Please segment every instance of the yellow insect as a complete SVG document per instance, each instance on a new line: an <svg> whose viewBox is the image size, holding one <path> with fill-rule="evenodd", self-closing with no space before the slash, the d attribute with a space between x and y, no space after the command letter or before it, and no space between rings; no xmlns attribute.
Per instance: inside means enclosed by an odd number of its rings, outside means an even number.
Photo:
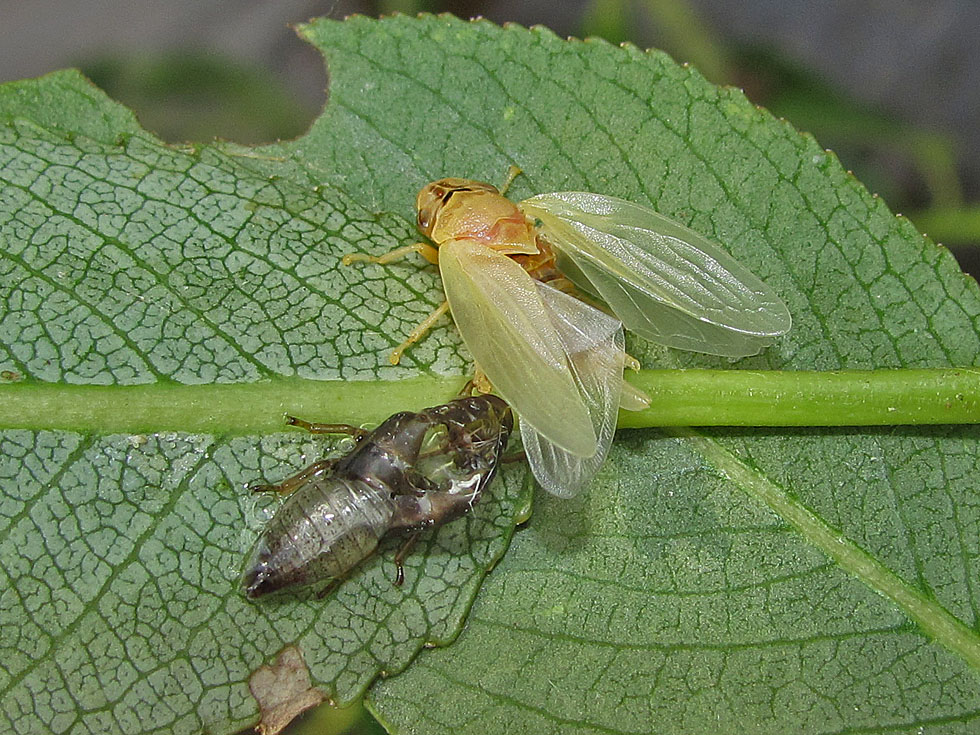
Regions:
<svg viewBox="0 0 980 735"><path fill-rule="evenodd" d="M655 342L677 348L733 357L755 354L791 327L790 313L772 289L715 244L694 231L641 205L595 193L567 192L537 195L515 205L503 193L519 171L514 167L501 190L487 183L451 177L428 184L417 194L418 229L436 245L414 243L378 257L355 254L345 255L344 264L360 261L386 264L414 251L439 267L447 299L392 352L392 364L449 309L477 366L519 416L522 440L534 475L545 488L558 496L571 497L594 477L609 450L619 408L640 409L648 399L623 381L623 327ZM618 319L566 293L573 286L605 302Z"/></svg>

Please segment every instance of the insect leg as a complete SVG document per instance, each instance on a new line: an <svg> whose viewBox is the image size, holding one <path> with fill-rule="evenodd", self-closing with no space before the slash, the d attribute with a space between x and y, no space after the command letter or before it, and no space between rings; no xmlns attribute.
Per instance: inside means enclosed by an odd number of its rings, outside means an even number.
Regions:
<svg viewBox="0 0 980 735"><path fill-rule="evenodd" d="M343 265L350 265L355 262L365 262L386 265L413 253L417 253L432 264L438 264L438 249L426 243L418 242L413 244L400 247L379 256L373 256L361 253L349 253L343 256L342 261Z"/></svg>
<svg viewBox="0 0 980 735"><path fill-rule="evenodd" d="M315 475L332 470L338 459L325 459L313 464L296 474L277 484L262 484L249 486L252 492L266 492L273 491L287 496ZM311 433L328 433L349 434L353 436L359 441L366 437L370 432L355 426L344 424L330 424L309 422L292 416L286 415L286 424L305 429Z"/></svg>
<svg viewBox="0 0 980 735"><path fill-rule="evenodd" d="M521 169L514 165L509 166L507 175L503 184L499 188L499 192L502 196L505 195L510 186L516 177L522 173Z"/></svg>
<svg viewBox="0 0 980 735"><path fill-rule="evenodd" d="M622 386L620 401L620 408L624 410L635 411L639 411L644 410L650 406L651 400L649 396L643 391L624 380ZM624 367L635 371L639 371L641 366L638 360L624 351L623 355Z"/></svg>
<svg viewBox="0 0 980 735"><path fill-rule="evenodd" d="M397 365L400 361L402 355L407 348L419 340L430 330L434 323L446 313L449 308L448 301L444 301L420 323L416 326L403 342L394 349L389 358L391 365Z"/></svg>
<svg viewBox="0 0 980 735"><path fill-rule="evenodd" d="M332 580L320 590L316 594L317 599L322 599L334 592L345 579L347 577L337 577Z"/></svg>
<svg viewBox="0 0 980 735"><path fill-rule="evenodd" d="M397 568L396 577L393 582L394 586L401 586L404 582L404 575L403 564L404 560L410 552L422 531L417 531L410 535L396 553L394 558L394 562Z"/></svg>
<svg viewBox="0 0 980 735"><path fill-rule="evenodd" d="M492 392L493 388L492 383L479 366L475 366L474 374L472 378L464 389L470 392L475 391L481 394L487 394Z"/></svg>
<svg viewBox="0 0 980 735"><path fill-rule="evenodd" d="M349 434L359 441L372 432L367 430L347 424L341 424L310 422L291 416L287 415L286 420L287 425L294 426L304 429L313 434Z"/></svg>
<svg viewBox="0 0 980 735"><path fill-rule="evenodd" d="M336 463L337 459L326 459L315 463L294 475L277 484L255 485L248 486L250 490L255 493L264 492L277 492L283 495L287 495L291 493L300 486L307 482L310 477L322 472L329 471Z"/></svg>
<svg viewBox="0 0 980 735"><path fill-rule="evenodd" d="M475 364L473 377L466 382L458 394L458 397L469 397L475 394L482 395L492 393L493 386L489 379L479 366Z"/></svg>

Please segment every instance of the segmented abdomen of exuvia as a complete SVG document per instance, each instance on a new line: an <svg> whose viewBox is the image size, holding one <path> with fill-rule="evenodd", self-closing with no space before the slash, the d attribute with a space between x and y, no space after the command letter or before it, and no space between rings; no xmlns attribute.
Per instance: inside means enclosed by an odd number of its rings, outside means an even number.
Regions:
<svg viewBox="0 0 980 735"><path fill-rule="evenodd" d="M341 576L374 551L380 539L388 530L395 507L390 493L373 488L361 480L333 476L311 480L291 494L269 523L254 548L243 584L247 596L254 598L283 588Z"/></svg>

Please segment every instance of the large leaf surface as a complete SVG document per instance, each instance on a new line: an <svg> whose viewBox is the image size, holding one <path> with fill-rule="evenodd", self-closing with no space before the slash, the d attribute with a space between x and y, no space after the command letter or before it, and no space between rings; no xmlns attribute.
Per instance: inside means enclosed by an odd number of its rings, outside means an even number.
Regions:
<svg viewBox="0 0 980 735"><path fill-rule="evenodd" d="M371 379L407 376L413 365L443 373L465 369L453 331L444 327L413 351L404 371L384 364L389 345L440 296L431 268L339 269L336 259L349 250L383 251L411 239L414 193L425 181L448 175L498 180L511 162L525 169L513 193L584 189L644 202L716 239L786 298L795 329L774 348L737 366L814 369L978 364L980 296L951 259L874 199L811 139L658 54L558 39L546 32L433 17L309 25L303 33L326 52L332 81L327 109L306 137L250 155L231 149L169 149L141 133L131 118L70 74L2 89L2 144L0 368L27 379L83 383L274 381L284 377ZM978 436L974 429L719 431L672 436L650 431L621 436L599 481L575 502L544 498L483 588L455 646L421 655L405 673L372 689L373 705L392 729L409 732L896 732L970 732L980 710L977 664ZM303 437L108 436L14 431L4 433L2 523L5 587L0 595L3 713L13 731L229 731L255 714L244 679L288 642L299 641L315 680L341 699L353 696L379 671L402 668L423 641L452 638L484 568L502 551L519 496L518 478L509 478L472 520L445 528L414 561L417 585L394 591L377 560L325 603L291 599L254 607L239 599L233 582L260 515L241 487L258 476L279 477L323 446ZM633 344L630 350L650 366L724 366L727 362Z"/></svg>
<svg viewBox="0 0 980 735"><path fill-rule="evenodd" d="M452 640L483 576L506 547L526 487L516 466L469 518L430 535L408 561L406 585L396 589L391 558L368 561L327 601L298 596L247 604L237 587L244 557L276 501L253 497L245 487L265 478L275 482L330 451L331 443L294 433L261 438L174 434L103 435L95 425L88 434L8 431L0 436L0 552L4 561L0 594L2 730L16 732L229 732L255 722L258 708L247 687L248 676L288 644L298 644L316 682L339 703L356 698L380 672L397 673L424 644ZM408 271L382 283L377 273L339 266L340 254L408 238L410 223L370 213L333 188L321 188L277 156L165 146L139 130L129 115L72 72L0 88L2 173L0 367L12 390L27 391L38 381L101 385L230 383L279 384L287 400L297 378L368 380L410 375L387 364L390 348L439 291L432 273ZM463 371L456 335L446 328L406 360L430 369ZM380 417L409 406L388 404L381 392L373 401Z"/></svg>

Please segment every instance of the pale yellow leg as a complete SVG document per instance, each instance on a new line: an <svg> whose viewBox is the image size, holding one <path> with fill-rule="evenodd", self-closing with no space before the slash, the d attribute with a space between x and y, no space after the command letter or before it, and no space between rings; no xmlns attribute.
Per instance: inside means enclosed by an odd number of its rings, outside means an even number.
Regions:
<svg viewBox="0 0 980 735"><path fill-rule="evenodd" d="M474 375L470 382L473 388L480 393L487 394L492 392L493 388L491 381L489 379L479 366L476 365Z"/></svg>
<svg viewBox="0 0 980 735"><path fill-rule="evenodd" d="M521 169L514 165L510 165L507 176L503 184L499 188L499 192L501 195L505 195L510 186L516 177L522 173Z"/></svg>
<svg viewBox="0 0 980 735"><path fill-rule="evenodd" d="M448 310L449 306L447 301L443 301L440 305L423 320L408 336L405 341L393 350L389 358L392 365L397 365L400 361L402 355L409 346L416 342L429 331L435 322L445 314Z"/></svg>
<svg viewBox="0 0 980 735"><path fill-rule="evenodd" d="M438 264L438 249L429 244L418 242L413 244L400 247L380 256L375 256L359 253L350 253L343 256L342 262L346 267L356 262L367 262L382 265L388 264L413 253L417 253L432 264ZM448 309L448 303L444 301L417 326L408 336L405 341L396 347L391 354L389 360L392 365L397 365L406 349L411 345L419 340Z"/></svg>
<svg viewBox="0 0 980 735"><path fill-rule="evenodd" d="M386 265L413 253L417 253L432 264L438 264L438 250L430 244L418 242L413 244L400 247L380 256L373 256L361 253L349 253L343 256L342 261L343 265L348 266L355 262L365 262Z"/></svg>
<svg viewBox="0 0 980 735"><path fill-rule="evenodd" d="M492 392L493 388L489 379L479 367L475 366L473 377L465 384L459 394L461 396L469 396L476 392L482 394L487 394Z"/></svg>
<svg viewBox="0 0 980 735"><path fill-rule="evenodd" d="M649 407L651 403L650 397L643 391L627 382L624 377L622 385L622 390L620 400L620 408L624 410L633 411L640 411ZM624 351L623 356L624 367L638 372L641 366L638 360Z"/></svg>

